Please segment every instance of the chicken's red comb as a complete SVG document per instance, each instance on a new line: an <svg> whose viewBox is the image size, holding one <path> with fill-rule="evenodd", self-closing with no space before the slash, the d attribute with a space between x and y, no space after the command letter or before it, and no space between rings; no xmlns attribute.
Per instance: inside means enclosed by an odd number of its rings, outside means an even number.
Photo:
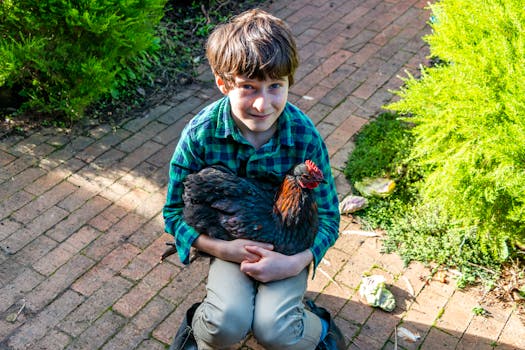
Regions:
<svg viewBox="0 0 525 350"><path fill-rule="evenodd" d="M314 162L310 160L306 160L305 163L307 170L312 174L316 174L322 175L322 173L315 163Z"/></svg>

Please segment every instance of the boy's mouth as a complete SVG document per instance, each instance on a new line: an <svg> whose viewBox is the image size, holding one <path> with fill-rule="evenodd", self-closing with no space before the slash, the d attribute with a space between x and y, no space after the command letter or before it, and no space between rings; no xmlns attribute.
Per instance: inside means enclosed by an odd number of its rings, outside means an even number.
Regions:
<svg viewBox="0 0 525 350"><path fill-rule="evenodd" d="M270 113L266 113L268 114L259 115L255 114L251 114L250 116L255 119L266 119L270 117L271 117L272 114Z"/></svg>

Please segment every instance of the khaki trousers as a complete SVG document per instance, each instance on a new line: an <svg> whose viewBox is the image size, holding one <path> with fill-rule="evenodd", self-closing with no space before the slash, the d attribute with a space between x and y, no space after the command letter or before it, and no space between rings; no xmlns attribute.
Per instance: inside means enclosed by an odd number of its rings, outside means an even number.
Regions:
<svg viewBox="0 0 525 350"><path fill-rule="evenodd" d="M240 271L239 264L224 261L212 257L208 276L207 289L207 296L195 312L192 325L199 350L218 349L225 349L241 341L251 332L260 344L268 350L275 349L312 350L316 348L322 331L322 326L319 317L304 308L303 299L307 286L308 270L306 269L297 276L283 280L267 283L259 283Z"/></svg>

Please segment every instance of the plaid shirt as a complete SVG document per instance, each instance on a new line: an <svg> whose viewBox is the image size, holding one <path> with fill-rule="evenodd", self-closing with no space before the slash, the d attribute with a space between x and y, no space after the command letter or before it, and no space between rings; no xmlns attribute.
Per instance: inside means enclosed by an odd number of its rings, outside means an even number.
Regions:
<svg viewBox="0 0 525 350"><path fill-rule="evenodd" d="M172 157L170 165L167 198L163 211L166 232L174 235L179 258L184 264L188 264L191 245L199 234L182 219L183 204L182 199L183 186L182 182L190 172L195 172L210 165L223 164L241 176L252 177L262 177L277 173L282 178L296 164L311 158L325 175L326 184L321 184L314 190L319 212L319 231L311 248L314 258L314 270L328 249L334 244L338 236L339 221L338 200L334 180L331 172L327 150L322 138L309 118L296 107L288 102L278 121L277 131L269 141L259 149L255 149L241 134L230 115L230 105L228 97L224 97L205 108L186 125Z"/></svg>

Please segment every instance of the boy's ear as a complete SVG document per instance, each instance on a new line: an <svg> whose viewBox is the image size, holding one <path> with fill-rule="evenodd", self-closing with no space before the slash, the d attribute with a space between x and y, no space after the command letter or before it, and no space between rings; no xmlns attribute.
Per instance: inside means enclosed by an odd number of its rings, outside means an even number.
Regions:
<svg viewBox="0 0 525 350"><path fill-rule="evenodd" d="M221 92L222 93L225 95L228 93L228 90L224 81L222 78L216 75L215 77L215 81L218 88Z"/></svg>

